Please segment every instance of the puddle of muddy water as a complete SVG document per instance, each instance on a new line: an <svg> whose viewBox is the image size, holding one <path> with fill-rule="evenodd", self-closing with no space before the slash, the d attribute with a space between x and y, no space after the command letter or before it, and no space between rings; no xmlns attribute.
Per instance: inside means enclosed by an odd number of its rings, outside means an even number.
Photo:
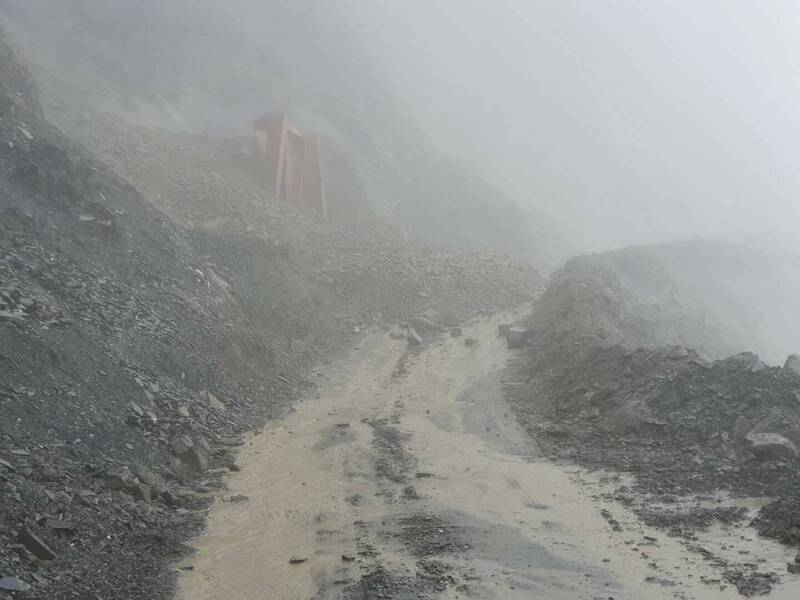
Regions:
<svg viewBox="0 0 800 600"><path fill-rule="evenodd" d="M409 598L588 599L695 598L699 600L737 597L735 589L700 583L720 574L682 542L644 525L629 509L601 497L600 482L582 471L544 461L505 407L497 376L509 352L496 336L497 319L484 319L465 328L464 335L479 342L467 348L463 339L446 337L431 346L409 353L404 342L377 335L364 341L350 358L327 370L318 390L293 411L249 439L238 460L242 470L229 478L227 495L247 495L248 502L214 504L206 531L196 542L197 553L189 562L195 568L180 575L180 600L356 598ZM758 541L752 552L782 560L774 546ZM707 534L721 545L738 546L720 533L712 530ZM603 510L622 530L615 532Z"/></svg>

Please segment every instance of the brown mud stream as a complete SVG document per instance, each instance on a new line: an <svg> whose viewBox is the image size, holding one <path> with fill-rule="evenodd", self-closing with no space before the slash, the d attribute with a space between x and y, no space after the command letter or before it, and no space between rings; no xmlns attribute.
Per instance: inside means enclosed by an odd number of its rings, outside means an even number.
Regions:
<svg viewBox="0 0 800 600"><path fill-rule="evenodd" d="M503 404L498 375L509 352L496 336L497 319L483 319L465 328L464 335L479 340L475 347L466 347L463 338L444 337L429 347L408 351L406 343L381 335L370 336L342 363L319 374L317 392L249 440L239 457L240 472L231 475L226 493L218 498L209 516L207 531L196 541L197 553L181 572L180 600L248 599L295 600L346 598L602 599L683 598L710 599L739 597L734 587L719 583L720 572L681 541L644 525L625 507L601 499L599 476L542 459ZM752 530L715 531L712 536L719 547L767 557L776 568L790 559L788 551L754 538ZM777 589L770 598L800 598L800 587ZM623 531L613 531L610 516Z"/></svg>

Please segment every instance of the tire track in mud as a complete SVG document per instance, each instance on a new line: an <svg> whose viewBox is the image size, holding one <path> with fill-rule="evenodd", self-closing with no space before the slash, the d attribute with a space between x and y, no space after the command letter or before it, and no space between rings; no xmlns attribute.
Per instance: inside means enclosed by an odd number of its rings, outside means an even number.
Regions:
<svg viewBox="0 0 800 600"><path fill-rule="evenodd" d="M626 508L602 498L592 475L542 460L503 402L499 373L509 353L495 335L499 318L475 321L464 332L478 344L468 347L463 339L446 337L427 347L409 350L403 341L376 335L364 341L350 358L321 374L316 393L251 439L238 459L242 470L229 478L227 496L246 495L246 503L215 502L206 532L196 542L197 552L181 575L179 599L196 600L260 598L306 600L414 599L418 598L531 599L732 598L731 589L705 584L718 574L679 543L641 524ZM623 532L614 531L602 512L613 515Z"/></svg>

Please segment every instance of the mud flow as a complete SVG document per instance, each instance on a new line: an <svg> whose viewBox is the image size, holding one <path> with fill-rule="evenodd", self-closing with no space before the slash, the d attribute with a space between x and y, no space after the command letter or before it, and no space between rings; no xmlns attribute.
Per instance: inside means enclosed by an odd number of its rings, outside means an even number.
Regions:
<svg viewBox="0 0 800 600"><path fill-rule="evenodd" d="M182 566L179 599L186 600L263 598L293 600L353 598L598 599L686 598L707 599L739 597L735 587L723 579L718 567L684 541L643 525L626 507L604 498L605 477L544 460L504 405L498 376L510 352L495 334L501 318L478 320L464 330L464 337L445 337L428 347L410 351L405 341L377 335L368 338L344 361L318 374L317 390L285 416L251 438L238 459L242 471L231 475L226 492L216 498L205 533L196 542L197 554ZM761 556L771 566L785 565L790 556L781 547L754 539L753 531L733 527L709 530L703 543L722 553ZM771 598L800 598L800 586L776 588ZM478 340L469 347L464 339Z"/></svg>

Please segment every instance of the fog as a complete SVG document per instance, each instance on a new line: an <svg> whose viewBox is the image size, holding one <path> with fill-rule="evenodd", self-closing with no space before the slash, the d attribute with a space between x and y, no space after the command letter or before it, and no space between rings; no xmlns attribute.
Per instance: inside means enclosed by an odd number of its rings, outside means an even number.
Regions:
<svg viewBox="0 0 800 600"><path fill-rule="evenodd" d="M796 299L800 284L800 178L793 159L800 154L800 119L794 106L800 95L800 8L795 2L615 0L381 0L237 0L105 1L0 0L1 25L33 66L47 112L56 123L74 124L74 114L97 110L143 126L225 136L249 135L253 117L274 110L288 112L300 126L324 133L348 165L339 190L358 206L398 237L428 246L488 249L530 262L547 274L577 254L695 239L722 241L721 257L671 263L674 276L710 292L696 301L727 315L728 327L740 333L736 340L777 362L800 346Z"/></svg>
<svg viewBox="0 0 800 600"><path fill-rule="evenodd" d="M800 6L788 0L766 4L747 1L662 1L501 0L489 3L476 0L413 1L358 3L361 33L380 59L397 94L407 99L444 148L465 158L521 202L545 207L569 233L580 251L698 236L717 236L752 241L764 236L787 238L797 250L800 221L800 180L794 159L800 150L800 119L795 106L799 96Z"/></svg>

